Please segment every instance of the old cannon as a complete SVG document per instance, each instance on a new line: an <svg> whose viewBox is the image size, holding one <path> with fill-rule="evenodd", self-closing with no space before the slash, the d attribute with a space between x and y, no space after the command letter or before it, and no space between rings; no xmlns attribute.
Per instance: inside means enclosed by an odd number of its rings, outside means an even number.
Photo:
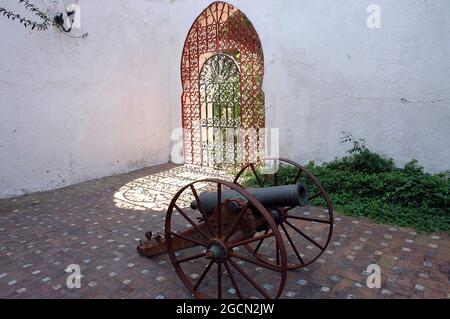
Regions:
<svg viewBox="0 0 450 319"><path fill-rule="evenodd" d="M154 235L150 232L146 232L146 240L141 241L137 249L140 254L150 257L168 253L172 264L180 279L191 294L198 298L228 298L235 296L242 298L256 297L279 298L284 288L288 270L304 267L316 260L324 252L330 241L333 228L333 214L331 202L319 180L303 166L286 159L265 159L265 163L271 163L272 171L263 172L260 164L251 163L242 167L232 182L219 179L205 179L189 183L180 189L171 200L165 219L165 233ZM242 186L252 185L247 189Z"/></svg>

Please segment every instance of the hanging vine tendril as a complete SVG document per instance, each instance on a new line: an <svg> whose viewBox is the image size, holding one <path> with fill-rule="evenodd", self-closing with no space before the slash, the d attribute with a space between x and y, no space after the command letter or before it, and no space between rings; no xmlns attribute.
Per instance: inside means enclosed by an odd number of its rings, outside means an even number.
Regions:
<svg viewBox="0 0 450 319"><path fill-rule="evenodd" d="M55 25L54 21L45 13L40 9L38 8L28 0L18 0L19 3L23 5L26 9L36 15L39 19L43 20L40 22L32 21L18 14L8 10L6 8L0 7L0 13L4 16L13 21L17 20L21 24L26 28L31 27L32 30L40 30L38 31L47 30L51 25Z"/></svg>

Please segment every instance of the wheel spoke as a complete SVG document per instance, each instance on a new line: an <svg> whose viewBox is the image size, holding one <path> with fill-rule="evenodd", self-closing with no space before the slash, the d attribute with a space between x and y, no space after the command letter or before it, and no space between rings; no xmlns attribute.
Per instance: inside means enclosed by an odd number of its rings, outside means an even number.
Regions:
<svg viewBox="0 0 450 319"><path fill-rule="evenodd" d="M266 238L264 238L260 240L255 249L254 251L255 255L259 249L260 248L262 244L265 239ZM269 228L264 232L264 236L265 235L269 232L270 228Z"/></svg>
<svg viewBox="0 0 450 319"><path fill-rule="evenodd" d="M306 217L301 216L287 215L287 218L289 218L301 220L316 222L321 223L325 223L330 224L330 221L325 220L316 218Z"/></svg>
<svg viewBox="0 0 450 319"><path fill-rule="evenodd" d="M198 226L179 206L175 204L174 206L181 215L182 213L182 215L194 228L195 229L207 240L208 240L208 238L207 236Z"/></svg>
<svg viewBox="0 0 450 319"><path fill-rule="evenodd" d="M272 186L278 186L278 170L281 165L276 163L276 159L273 160L273 164L274 170L276 167L275 173L273 175L273 181L274 185Z"/></svg>
<svg viewBox="0 0 450 319"><path fill-rule="evenodd" d="M222 297L222 265L219 261L218 266L218 275L217 273L218 279L218 299L221 299Z"/></svg>
<svg viewBox="0 0 450 319"><path fill-rule="evenodd" d="M217 215L218 231L217 231L219 239L221 237L222 229L221 220L222 202L222 198L221 194L222 188L221 183L218 183L217 186Z"/></svg>
<svg viewBox="0 0 450 319"><path fill-rule="evenodd" d="M279 261L280 257L279 252L279 246L277 241L276 243L276 264L279 265Z"/></svg>
<svg viewBox="0 0 450 319"><path fill-rule="evenodd" d="M209 231L213 237L215 235L209 222L208 217L204 210L200 200L197 192L193 186L191 183L190 188L195 198L197 205L198 209L202 215L205 222Z"/></svg>
<svg viewBox="0 0 450 319"><path fill-rule="evenodd" d="M299 205L293 205L295 206L291 206L286 209L286 212L292 210L294 208L299 207Z"/></svg>
<svg viewBox="0 0 450 319"><path fill-rule="evenodd" d="M209 271L214 262L215 261L211 260L201 275L199 279L193 289L193 291L196 291L205 277L206 275Z"/></svg>
<svg viewBox="0 0 450 319"><path fill-rule="evenodd" d="M259 240L274 236L274 234L272 231L271 233L263 235L256 237L255 237L245 240L237 242L234 242L229 245L228 244L228 248L231 248L247 244L258 241Z"/></svg>
<svg viewBox="0 0 450 319"><path fill-rule="evenodd" d="M242 296L234 277L234 276L231 271L227 262L226 260L224 263L224 267L225 266L227 273L228 273L232 284L238 296L238 297L242 299Z"/></svg>
<svg viewBox="0 0 450 319"><path fill-rule="evenodd" d="M300 178L303 172L301 169L298 169L298 172L294 179L292 184L296 184Z"/></svg>
<svg viewBox="0 0 450 319"><path fill-rule="evenodd" d="M193 260L206 256L207 252L202 252L204 253L201 253L188 257L178 260L177 261L178 264L189 261Z"/></svg>
<svg viewBox="0 0 450 319"><path fill-rule="evenodd" d="M198 241L185 236L178 233L172 232L169 233L174 236L184 240L187 241L194 243L199 246L202 246L208 248L210 247L205 243L201 242Z"/></svg>
<svg viewBox="0 0 450 319"><path fill-rule="evenodd" d="M276 272L281 272L281 269L277 267L267 263L261 262L257 260L253 260L244 256L233 252L229 255L236 258L253 264L258 266L266 268L272 270ZM277 251L278 253L278 248Z"/></svg>
<svg viewBox="0 0 450 319"><path fill-rule="evenodd" d="M239 214L235 219L232 226L229 231L225 237L224 242L226 242L233 233L235 230L239 222L246 212L248 207L248 201L242 208L240 213Z"/></svg>
<svg viewBox="0 0 450 319"><path fill-rule="evenodd" d="M251 170L252 170L254 175L257 180L258 184L259 184L261 188L262 186L263 188L264 184L261 180L255 168L254 163L252 163L250 164Z"/></svg>
<svg viewBox="0 0 450 319"><path fill-rule="evenodd" d="M308 198L308 200L312 200L320 196L322 194L319 190L319 192Z"/></svg>
<svg viewBox="0 0 450 319"><path fill-rule="evenodd" d="M323 251L325 249L321 245L304 233L294 225L290 223L290 222L286 220L285 223L288 225L301 235L306 239L312 243L317 247Z"/></svg>
<svg viewBox="0 0 450 319"><path fill-rule="evenodd" d="M294 251L301 264L304 265L303 259L301 257L293 241L288 233L288 232L283 224L281 224L281 227L284 232Z"/></svg>
<svg viewBox="0 0 450 319"><path fill-rule="evenodd" d="M232 266L244 277L247 281L267 299L271 299L271 298L259 285L255 283L251 277L235 263L230 259L229 261Z"/></svg>
<svg viewBox="0 0 450 319"><path fill-rule="evenodd" d="M278 186L278 173L276 173L278 172L274 173L273 177L274 181L274 186Z"/></svg>

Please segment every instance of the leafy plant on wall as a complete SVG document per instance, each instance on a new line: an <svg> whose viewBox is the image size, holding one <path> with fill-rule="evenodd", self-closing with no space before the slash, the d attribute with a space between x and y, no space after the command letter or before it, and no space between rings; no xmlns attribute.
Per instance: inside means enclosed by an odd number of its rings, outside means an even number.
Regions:
<svg viewBox="0 0 450 319"><path fill-rule="evenodd" d="M0 14L9 19L13 21L16 21L23 25L26 28L30 28L33 30L40 30L38 31L47 30L51 26L56 25L52 18L48 16L48 14L43 11L28 0L18 0L19 4L23 5L26 10L32 13L36 16L37 21L32 21L26 17L2 7L0 7Z"/></svg>
<svg viewBox="0 0 450 319"><path fill-rule="evenodd" d="M31 12L37 18L33 21L23 15L11 11L3 7L0 7L0 14L13 21L17 21L25 27L40 31L45 30L52 26L66 36L72 38L76 39L80 38L83 39L87 37L88 33L82 33L80 30L73 32L76 29L80 29L80 8L78 5L78 0L41 0L42 5L46 7L44 10L31 3L29 0L17 0L19 4L23 6L25 10Z"/></svg>

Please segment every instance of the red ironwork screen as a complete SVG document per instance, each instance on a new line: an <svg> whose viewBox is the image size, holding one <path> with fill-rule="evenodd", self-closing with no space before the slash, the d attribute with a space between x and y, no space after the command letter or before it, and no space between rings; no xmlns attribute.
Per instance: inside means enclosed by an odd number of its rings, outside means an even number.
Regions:
<svg viewBox="0 0 450 319"><path fill-rule="evenodd" d="M201 114L201 100L200 77L203 64L211 57L218 54L226 55L234 60L239 69L240 124L242 133L242 160L246 162L262 158L264 149L263 129L265 124L264 111L264 94L262 90L262 86L264 71L264 64L262 47L257 33L253 26L246 16L235 7L227 3L218 1L211 4L199 15L192 25L185 41L181 64L181 75L183 91L182 96L182 123L184 130L184 154L186 164L205 165L205 161L202 162L202 147L200 126Z"/></svg>

